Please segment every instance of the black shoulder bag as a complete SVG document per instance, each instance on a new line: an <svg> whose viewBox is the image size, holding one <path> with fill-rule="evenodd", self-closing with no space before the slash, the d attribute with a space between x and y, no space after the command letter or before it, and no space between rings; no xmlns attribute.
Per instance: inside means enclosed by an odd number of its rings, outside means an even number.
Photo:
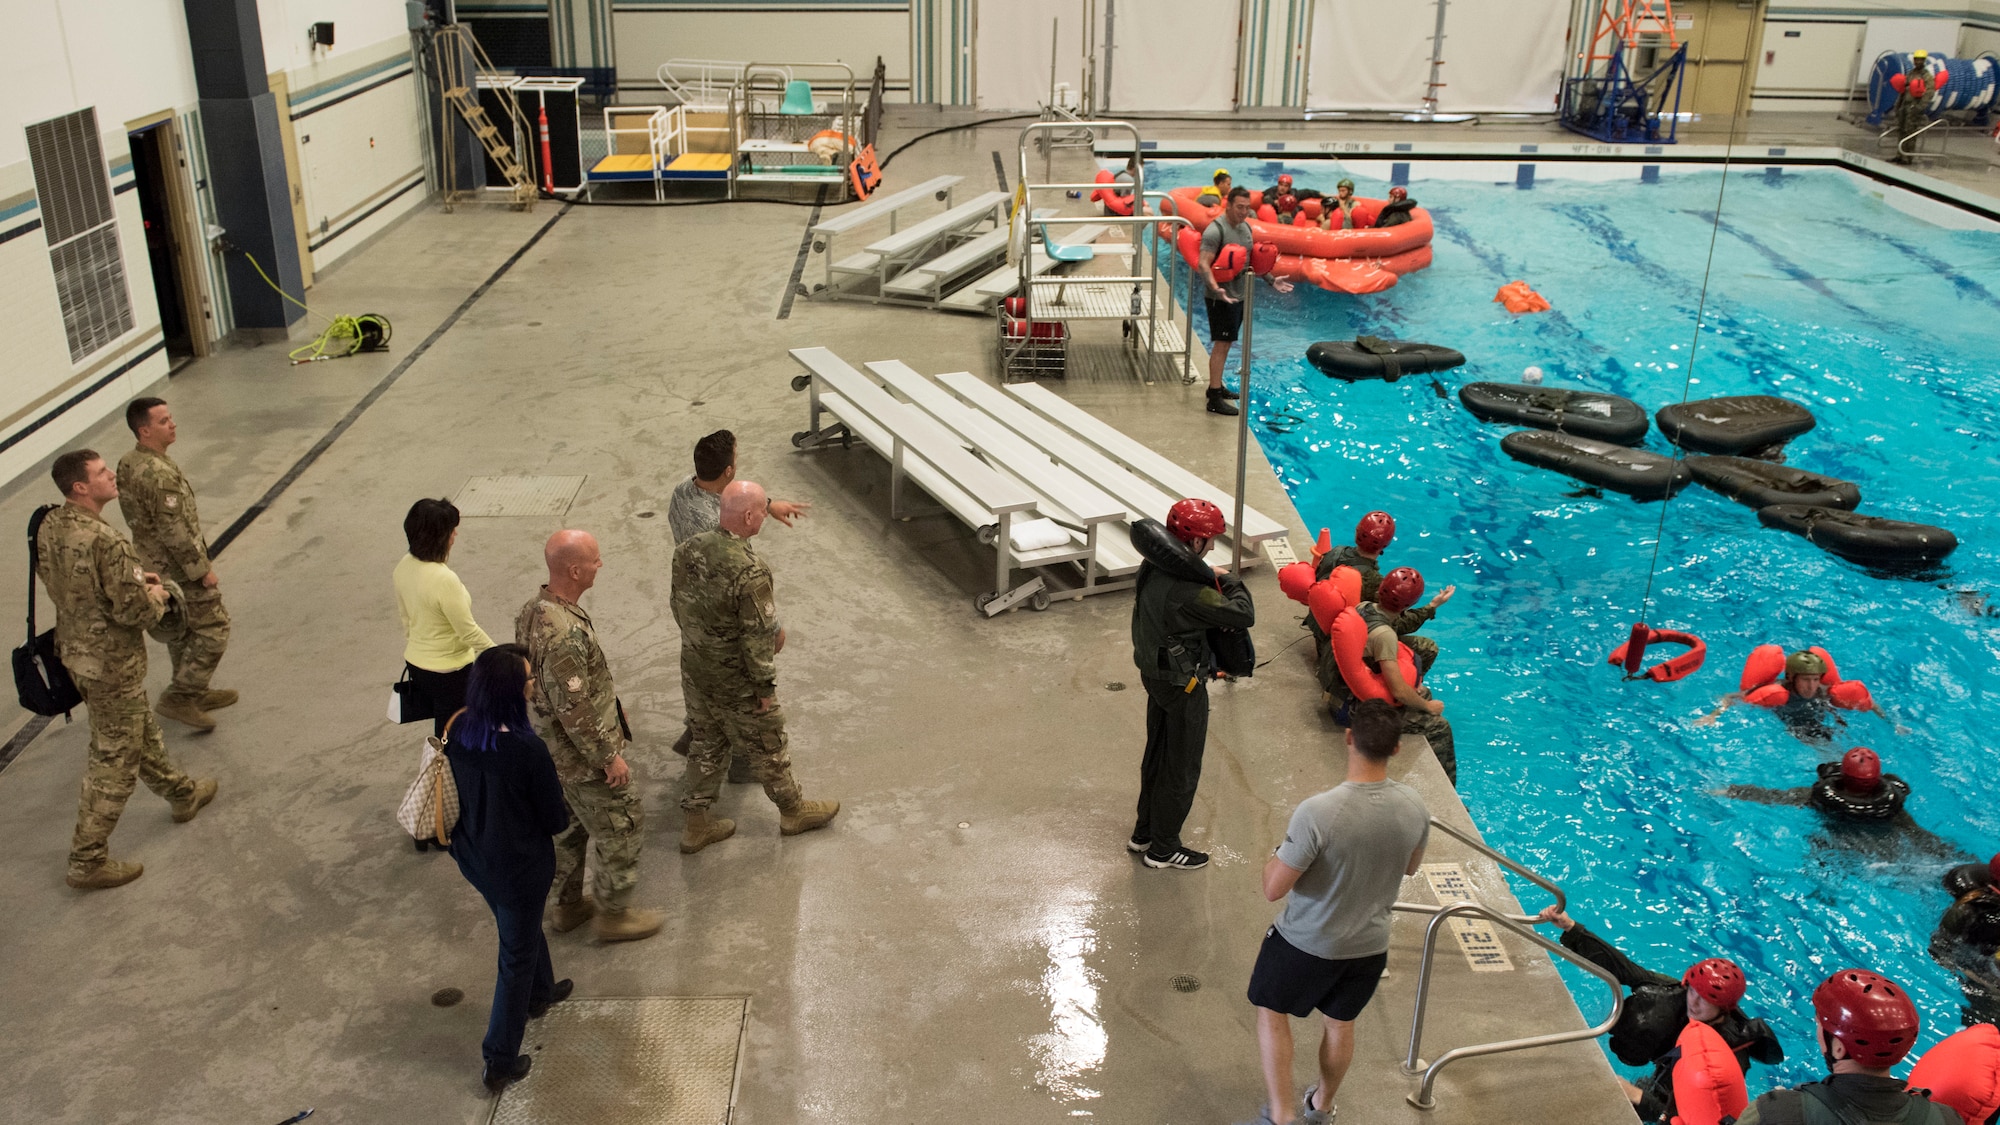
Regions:
<svg viewBox="0 0 2000 1125"><path fill-rule="evenodd" d="M37 536L43 521L59 505L50 504L38 508L30 517L27 534L30 560L28 576L29 592L27 603L27 640L11 654L20 705L33 713L45 716L64 715L65 719L84 700L57 654L54 628L36 635L36 617L38 554Z"/></svg>

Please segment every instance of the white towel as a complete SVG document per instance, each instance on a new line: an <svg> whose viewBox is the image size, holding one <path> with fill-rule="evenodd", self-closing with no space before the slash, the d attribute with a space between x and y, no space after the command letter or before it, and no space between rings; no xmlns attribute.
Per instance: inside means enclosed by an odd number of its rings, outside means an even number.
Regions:
<svg viewBox="0 0 2000 1125"><path fill-rule="evenodd" d="M1046 518L1037 518L1013 524L1011 528L1010 543L1015 551L1025 552L1068 545L1072 540L1068 530Z"/></svg>

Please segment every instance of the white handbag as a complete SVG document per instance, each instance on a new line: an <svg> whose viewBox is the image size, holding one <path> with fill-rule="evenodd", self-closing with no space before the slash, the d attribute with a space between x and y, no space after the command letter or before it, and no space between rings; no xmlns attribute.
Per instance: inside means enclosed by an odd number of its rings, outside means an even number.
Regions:
<svg viewBox="0 0 2000 1125"><path fill-rule="evenodd" d="M450 831L457 825L460 811L459 798L450 764L443 750L451 727L459 715L455 714L447 725L443 737L435 735L427 737L421 757L417 776L407 791L396 814L397 823L416 840L434 839L441 845L450 845Z"/></svg>

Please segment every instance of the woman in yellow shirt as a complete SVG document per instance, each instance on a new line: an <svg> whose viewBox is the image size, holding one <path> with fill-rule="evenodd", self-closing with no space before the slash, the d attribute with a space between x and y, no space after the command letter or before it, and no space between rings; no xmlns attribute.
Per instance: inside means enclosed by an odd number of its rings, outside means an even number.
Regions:
<svg viewBox="0 0 2000 1125"><path fill-rule="evenodd" d="M417 500L403 522L410 552L395 567L393 579L400 617L407 639L405 659L416 692L430 702L434 715L434 729L441 738L449 717L463 705L470 666L479 653L495 644L473 618L469 593L446 562L457 535L460 512L448 499Z"/></svg>

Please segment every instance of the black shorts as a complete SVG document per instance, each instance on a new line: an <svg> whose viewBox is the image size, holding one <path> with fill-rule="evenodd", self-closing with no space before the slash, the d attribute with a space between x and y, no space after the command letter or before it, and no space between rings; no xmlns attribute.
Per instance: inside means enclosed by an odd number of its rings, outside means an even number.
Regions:
<svg viewBox="0 0 2000 1125"><path fill-rule="evenodd" d="M1212 342L1234 342L1238 339L1241 326L1243 305L1240 301L1228 302L1207 297L1206 306Z"/></svg>
<svg viewBox="0 0 2000 1125"><path fill-rule="evenodd" d="M1387 962L1387 953L1342 960L1328 960L1297 949L1272 927L1268 929L1253 971L1247 997L1254 1006L1307 1018L1315 1008L1330 1018L1344 1022L1354 1021L1372 998Z"/></svg>

